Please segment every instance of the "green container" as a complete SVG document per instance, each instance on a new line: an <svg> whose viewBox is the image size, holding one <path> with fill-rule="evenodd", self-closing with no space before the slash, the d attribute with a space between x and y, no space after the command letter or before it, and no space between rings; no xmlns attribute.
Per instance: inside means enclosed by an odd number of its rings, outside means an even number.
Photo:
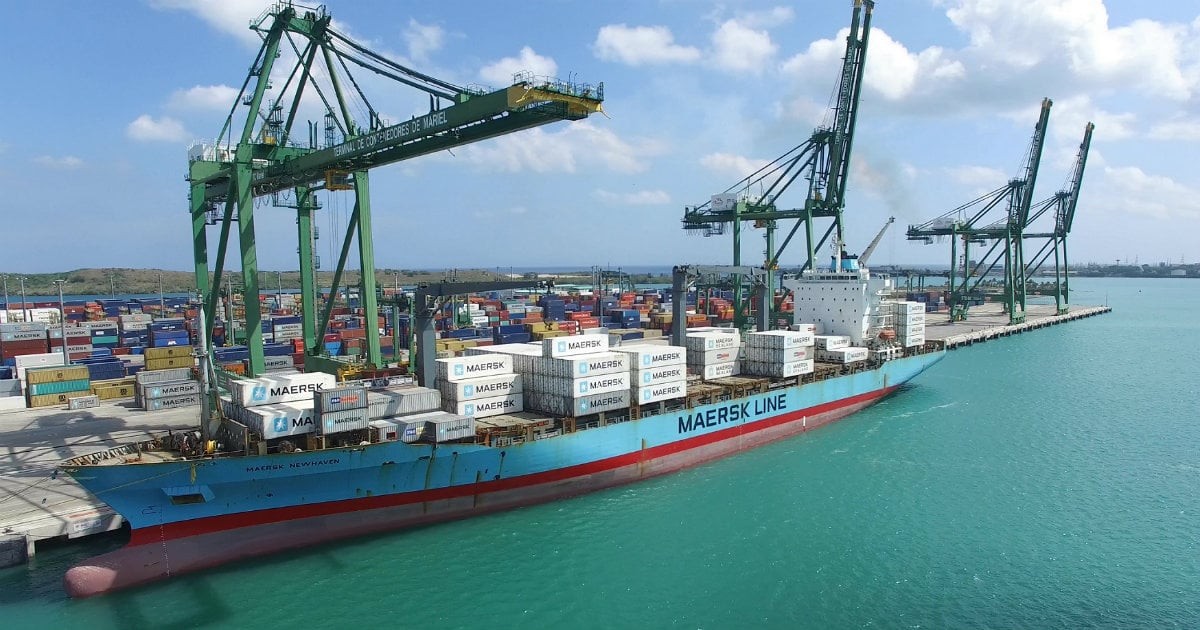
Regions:
<svg viewBox="0 0 1200 630"><path fill-rule="evenodd" d="M29 392L31 396L47 395L52 394L60 394L72 392L89 392L90 388L90 382L87 378L60 382L56 382L36 384L29 384Z"/></svg>

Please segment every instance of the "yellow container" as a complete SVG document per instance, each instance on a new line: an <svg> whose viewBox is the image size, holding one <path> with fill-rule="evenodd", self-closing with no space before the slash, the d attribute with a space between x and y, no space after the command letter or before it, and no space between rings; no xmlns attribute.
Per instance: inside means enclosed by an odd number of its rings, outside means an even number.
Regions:
<svg viewBox="0 0 1200 630"><path fill-rule="evenodd" d="M136 385L132 384L126 384L124 385L92 386L91 392L96 395L102 400L108 400L122 398L130 398L134 396Z"/></svg>
<svg viewBox="0 0 1200 630"><path fill-rule="evenodd" d="M533 340L539 341L550 338L565 336L569 335L566 331L548 330L547 331L530 333Z"/></svg>
<svg viewBox="0 0 1200 630"><path fill-rule="evenodd" d="M26 383L30 385L88 379L89 374L86 366L60 366L40 368L31 368L26 370Z"/></svg>
<svg viewBox="0 0 1200 630"><path fill-rule="evenodd" d="M145 369L149 371L167 369L188 367L189 368L193 366L193 359L190 357L180 357L161 359L151 359L147 358L145 362Z"/></svg>
<svg viewBox="0 0 1200 630"><path fill-rule="evenodd" d="M69 393L34 395L28 396L27 405L30 408L42 407L60 405L66 405L69 397L81 395L77 392L71 392Z"/></svg>
<svg viewBox="0 0 1200 630"><path fill-rule="evenodd" d="M173 358L190 357L192 352L192 348L186 344L181 346L177 346L150 348L144 350L145 359L162 359Z"/></svg>
<svg viewBox="0 0 1200 630"><path fill-rule="evenodd" d="M525 325L529 333L539 333L548 331L553 329L548 323L544 322L538 322Z"/></svg>

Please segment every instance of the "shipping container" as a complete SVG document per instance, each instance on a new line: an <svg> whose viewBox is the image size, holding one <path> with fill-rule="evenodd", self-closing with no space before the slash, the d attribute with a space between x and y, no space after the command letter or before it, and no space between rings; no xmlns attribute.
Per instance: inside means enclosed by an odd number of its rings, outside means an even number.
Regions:
<svg viewBox="0 0 1200 630"><path fill-rule="evenodd" d="M902 344L906 347L916 347L924 345L926 339L923 333L922 335L915 335L902 339Z"/></svg>
<svg viewBox="0 0 1200 630"><path fill-rule="evenodd" d="M736 346L732 348L704 351L689 351L687 358L689 367L701 367L707 365L728 363L736 361L740 358L741 352L741 348Z"/></svg>
<svg viewBox="0 0 1200 630"><path fill-rule="evenodd" d="M76 396L68 399L68 410L78 410L99 407L100 399L97 395L87 395L85 396Z"/></svg>
<svg viewBox="0 0 1200 630"><path fill-rule="evenodd" d="M489 354L455 357L437 360L437 377L439 381L455 382L475 378L505 374L511 374L513 370L513 361L510 356L500 353L489 353Z"/></svg>
<svg viewBox="0 0 1200 630"><path fill-rule="evenodd" d="M535 373L531 375L526 383L525 392L536 392L564 396L580 396L604 393L613 391L628 390L630 386L630 376L628 372L620 372L572 379L541 375Z"/></svg>
<svg viewBox="0 0 1200 630"><path fill-rule="evenodd" d="M689 371L698 375L707 380L723 378L740 374L740 364L736 361L730 361L732 362L708 364L701 366L689 366Z"/></svg>
<svg viewBox="0 0 1200 630"><path fill-rule="evenodd" d="M443 413L427 415L425 419L426 425L424 433L438 443L468 438L472 438L475 434L475 415Z"/></svg>
<svg viewBox="0 0 1200 630"><path fill-rule="evenodd" d="M687 393L687 384L685 379L676 380L635 387L632 395L639 405L649 404L669 400L685 397Z"/></svg>
<svg viewBox="0 0 1200 630"><path fill-rule="evenodd" d="M543 357L552 358L558 358L590 354L609 351L609 338L604 335L572 335L542 340Z"/></svg>
<svg viewBox="0 0 1200 630"><path fill-rule="evenodd" d="M535 358L533 362L533 370L536 374L561 378L572 378L608 374L628 371L630 367L629 355L617 352L599 352L597 353L560 358L551 358L543 357Z"/></svg>
<svg viewBox="0 0 1200 630"><path fill-rule="evenodd" d="M315 408L318 415L323 417L325 413L368 408L369 404L366 387L360 384L354 385L344 385L319 390L314 394Z"/></svg>
<svg viewBox="0 0 1200 630"><path fill-rule="evenodd" d="M440 392L435 389L414 386L368 392L368 401L372 419L381 419L433 411L441 409L442 403Z"/></svg>
<svg viewBox="0 0 1200 630"><path fill-rule="evenodd" d="M227 413L261 435L264 439L268 439L307 434L316 432L314 404L312 400L305 400L288 403L245 408L238 407L230 401L223 399L224 407Z"/></svg>
<svg viewBox="0 0 1200 630"><path fill-rule="evenodd" d="M582 396L567 396L549 393L537 392L527 392L525 396L526 408L532 410L554 415L574 417L628 408L630 404L630 392L626 390Z"/></svg>
<svg viewBox="0 0 1200 630"><path fill-rule="evenodd" d="M717 332L704 332L696 333L689 331L685 339L685 345L689 353L693 355L719 350L737 349L740 345L740 336Z"/></svg>
<svg viewBox="0 0 1200 630"><path fill-rule="evenodd" d="M687 360L687 349L681 346L659 345L652 345L644 341L637 344L623 345L614 350L630 355L630 369L642 369L663 367L673 365L685 365Z"/></svg>
<svg viewBox="0 0 1200 630"><path fill-rule="evenodd" d="M190 345L176 345L169 347L157 347L147 348L144 354L148 360L157 359L182 358L190 358L192 355L192 349Z"/></svg>
<svg viewBox="0 0 1200 630"><path fill-rule="evenodd" d="M140 386L140 400L150 400L154 399L200 393L200 383L192 380L184 380L182 381L158 383Z"/></svg>
<svg viewBox="0 0 1200 630"><path fill-rule="evenodd" d="M632 371L632 385L636 387L643 387L665 383L678 380L685 380L687 375L687 370L684 364L671 365L655 368L638 369Z"/></svg>
<svg viewBox="0 0 1200 630"><path fill-rule="evenodd" d="M811 346L805 346L789 348L767 348L748 346L743 353L741 357L744 361L748 361L780 364L806 360L815 358L815 348Z"/></svg>
<svg viewBox="0 0 1200 630"><path fill-rule="evenodd" d="M511 394L506 396L500 396L446 404L449 411L463 416L484 417L520 412L524 409L523 394Z"/></svg>
<svg viewBox="0 0 1200 630"><path fill-rule="evenodd" d="M199 394L187 394L189 395L174 396L161 398L150 400L143 400L143 409L150 411L171 409L195 406L199 405L201 401Z"/></svg>
<svg viewBox="0 0 1200 630"><path fill-rule="evenodd" d="M850 339L848 336L834 335L817 335L815 338L815 345L818 350L834 350L850 347Z"/></svg>
<svg viewBox="0 0 1200 630"><path fill-rule="evenodd" d="M326 435L370 428L368 423L372 420L369 408L359 408L339 411L329 411L318 415L317 422L318 434Z"/></svg>
<svg viewBox="0 0 1200 630"><path fill-rule="evenodd" d="M814 372L815 363L813 359L801 360L781 363L769 362L745 361L742 365L742 372L746 374L784 378L790 378Z"/></svg>
<svg viewBox="0 0 1200 630"><path fill-rule="evenodd" d="M57 381L37 383L30 383L27 387L29 395L33 396L77 392L90 392L90 381L86 378L66 381Z"/></svg>
<svg viewBox="0 0 1200 630"><path fill-rule="evenodd" d="M846 364L866 360L869 354L868 349L860 347L849 347L827 350L817 350L817 360L824 362L833 363Z"/></svg>
<svg viewBox="0 0 1200 630"><path fill-rule="evenodd" d="M318 372L308 373L286 374L263 376L257 378L232 380L228 384L233 401L245 407L267 404L283 403L312 398L315 392L325 388L336 386L336 378L332 375Z"/></svg>
<svg viewBox="0 0 1200 630"><path fill-rule="evenodd" d="M68 381L87 380L89 376L88 366L84 365L60 366L54 367L28 368L25 377L26 384L39 384ZM61 364L61 355L56 355L59 359Z"/></svg>
<svg viewBox="0 0 1200 630"><path fill-rule="evenodd" d="M746 339L748 347L758 348L785 349L813 346L815 342L815 335L797 331L771 330L772 331L753 332L748 335Z"/></svg>
<svg viewBox="0 0 1200 630"><path fill-rule="evenodd" d="M519 374L507 374L453 382L449 381L439 382L439 389L446 400L456 402L519 393L523 392L523 377Z"/></svg>
<svg viewBox="0 0 1200 630"><path fill-rule="evenodd" d="M179 368L190 368L194 363L193 357L179 357L163 359L147 359L145 363L145 369L150 371L159 370L163 370Z"/></svg>
<svg viewBox="0 0 1200 630"><path fill-rule="evenodd" d="M146 371L138 372L135 377L138 385L184 380L191 378L192 372L190 368L175 368L156 371Z"/></svg>

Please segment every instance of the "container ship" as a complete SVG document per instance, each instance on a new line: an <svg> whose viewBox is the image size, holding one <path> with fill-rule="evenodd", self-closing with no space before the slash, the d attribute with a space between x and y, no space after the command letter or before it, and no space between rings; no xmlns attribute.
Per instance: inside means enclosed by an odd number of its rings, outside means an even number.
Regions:
<svg viewBox="0 0 1200 630"><path fill-rule="evenodd" d="M285 370L250 379L228 374L202 384L219 428L213 441L199 441L193 433L64 462L62 469L129 521L132 537L125 547L73 566L64 577L65 590L74 597L91 596L253 557L363 535L525 506L646 479L742 451L841 419L889 395L943 357L944 351L924 342L924 303L892 300L890 279L873 276L850 258L784 281L794 297L791 321L776 322L780 329L742 330L718 326L701 314L665 323L662 308L638 310L602 302L605 326L595 327L591 313L567 310L567 301L548 293L526 307L523 334L511 324L494 326L490 342L440 341L434 382L408 383L391 380L337 380L333 375ZM173 368L142 373L139 398L146 400L188 383L195 369ZM675 326L682 345L651 334L655 324ZM514 322L519 304L501 304ZM195 350L205 373L204 339Z"/></svg>

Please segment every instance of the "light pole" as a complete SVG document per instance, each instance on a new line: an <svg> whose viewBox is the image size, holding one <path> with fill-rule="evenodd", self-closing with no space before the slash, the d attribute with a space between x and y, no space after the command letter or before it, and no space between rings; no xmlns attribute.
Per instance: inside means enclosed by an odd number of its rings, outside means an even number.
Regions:
<svg viewBox="0 0 1200 630"><path fill-rule="evenodd" d="M62 279L53 281L58 286L60 309L60 329L62 346L63 362L64 365L70 365L70 360L67 345L67 340L65 320L65 306L63 294L63 287L65 280Z"/></svg>
<svg viewBox="0 0 1200 630"><path fill-rule="evenodd" d="M115 299L115 274L109 272L110 284L110 290L112 298Z"/></svg>
<svg viewBox="0 0 1200 630"><path fill-rule="evenodd" d="M277 309L282 310L282 281L281 279L282 273L279 271L276 272L277 280L277 285L278 289L277 294Z"/></svg>
<svg viewBox="0 0 1200 630"><path fill-rule="evenodd" d="M163 280L162 273L160 270L157 275L158 275L159 290L160 296L160 317L165 317L165 300L163 290Z"/></svg>
<svg viewBox="0 0 1200 630"><path fill-rule="evenodd" d="M22 301L22 321L28 323L29 321L29 315L27 314L25 289L24 285L25 277L20 277L20 286Z"/></svg>
<svg viewBox="0 0 1200 630"><path fill-rule="evenodd" d="M7 282L8 278L8 275L3 275L3 286L5 309L5 315L4 319L7 323L9 312L9 299Z"/></svg>

